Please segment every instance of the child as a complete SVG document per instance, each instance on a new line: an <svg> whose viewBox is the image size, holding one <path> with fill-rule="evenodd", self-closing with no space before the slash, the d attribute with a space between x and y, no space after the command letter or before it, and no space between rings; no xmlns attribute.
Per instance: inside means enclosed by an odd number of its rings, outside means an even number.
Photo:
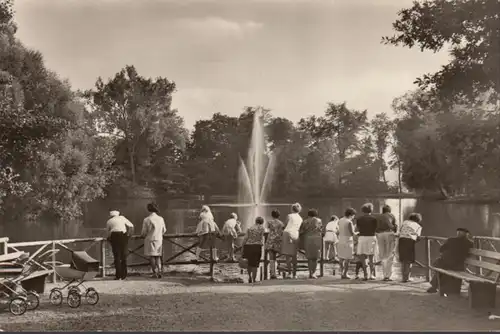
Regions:
<svg viewBox="0 0 500 334"><path fill-rule="evenodd" d="M361 258L357 253L358 235L355 235L353 239L354 239L354 257L353 261L355 264L355 279L358 280L359 278L359 272L361 268L362 270L362 262Z"/></svg>

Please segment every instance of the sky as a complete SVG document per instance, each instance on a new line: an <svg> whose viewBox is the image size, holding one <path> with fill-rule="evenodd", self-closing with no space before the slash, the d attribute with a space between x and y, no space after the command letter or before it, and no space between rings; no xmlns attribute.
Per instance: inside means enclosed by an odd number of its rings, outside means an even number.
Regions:
<svg viewBox="0 0 500 334"><path fill-rule="evenodd" d="M398 10L411 6L411 0L137 0L17 0L15 5L18 36L26 45L42 52L48 67L70 81L74 89L88 89L93 87L97 77L110 78L126 65L134 65L140 74L147 77L165 77L176 82L177 90L173 97L173 105L185 119L186 126L191 129L197 120L210 118L213 113L218 112L232 116L238 116L245 106L263 106L272 110L274 116L285 117L295 122L306 116L323 114L328 102L340 103L347 102L348 107L367 111L370 116L380 112L392 114L391 103L393 99L414 88L413 80L422 74L435 71L449 59L447 53L424 52L381 44L381 36L393 34L392 23L397 17Z"/></svg>

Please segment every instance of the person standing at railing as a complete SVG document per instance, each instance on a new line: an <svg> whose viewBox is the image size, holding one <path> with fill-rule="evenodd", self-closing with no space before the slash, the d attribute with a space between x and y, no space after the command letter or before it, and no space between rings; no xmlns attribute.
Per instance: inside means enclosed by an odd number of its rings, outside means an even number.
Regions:
<svg viewBox="0 0 500 334"><path fill-rule="evenodd" d="M331 258L334 262L337 258L337 254L338 232L338 225L339 219L336 215L332 215L329 222L326 224L324 236L324 242L325 260L329 262Z"/></svg>
<svg viewBox="0 0 500 334"><path fill-rule="evenodd" d="M196 233L199 238L199 245L196 251L196 258L194 262L197 262L201 260L201 250L212 249L212 253L211 255L214 261L218 261L217 254L216 243L217 235L221 234L217 225L214 220L214 217L210 209L207 205L203 205L201 209L199 218L200 220L197 226Z"/></svg>
<svg viewBox="0 0 500 334"><path fill-rule="evenodd" d="M237 221L238 217L236 213L231 213L229 218L224 224L222 231L227 248L228 255L227 258L228 261L236 261L234 254L235 240L239 237L242 232L239 222Z"/></svg>
<svg viewBox="0 0 500 334"><path fill-rule="evenodd" d="M473 243L470 239L470 232L465 228L458 228L456 236L447 239L445 243L440 248L441 256L434 261L433 266L439 268L458 271L464 271L465 261L469 254L470 249L473 248ZM438 273L434 273L430 282L431 286L427 291L429 293L436 293L438 286Z"/></svg>
<svg viewBox="0 0 500 334"><path fill-rule="evenodd" d="M318 217L318 213L316 209L310 209L308 212L308 218L304 220L300 228L300 233L304 240L304 245L305 255L308 261L309 278L313 279L317 279L316 273L318 260L321 256L322 237L323 227L322 221Z"/></svg>
<svg viewBox="0 0 500 334"><path fill-rule="evenodd" d="M292 213L288 214L284 230L282 236L282 245L281 254L286 255L286 260L288 272L285 278L289 279L291 274L293 278L296 278L297 266L297 256L299 244L299 231L303 221L302 217L300 215L302 208L299 203L296 203L291 206Z"/></svg>
<svg viewBox="0 0 500 334"><path fill-rule="evenodd" d="M355 232L355 228L353 222L356 214L356 210L352 208L345 209L344 217L339 220L338 227L338 240L337 249L339 260L341 276L342 279L351 279L348 275L349 265L350 261L353 259L355 251L354 246L354 237L357 233Z"/></svg>
<svg viewBox="0 0 500 334"><path fill-rule="evenodd" d="M356 222L357 231L359 232L358 245L356 250L357 254L362 260L364 280L368 279L373 280L375 279L375 272L374 257L376 249L376 236L375 236L378 223L377 219L372 215L373 209L373 203L366 203L361 208L363 215L358 218ZM370 270L370 275L368 278L367 270L368 266Z"/></svg>
<svg viewBox="0 0 500 334"><path fill-rule="evenodd" d="M246 233L245 237L243 241L243 253L242 257L248 260L248 266L247 270L249 279L248 278L249 283L255 283L258 269L262 255L262 248L264 241L265 228L264 227L264 219L261 217L256 217L255 224L249 227Z"/></svg>
<svg viewBox="0 0 500 334"><path fill-rule="evenodd" d="M110 212L110 218L107 222L107 227L108 239L111 245L114 259L115 271L115 280L124 280L127 276L127 267L128 245L129 236L132 235L135 226L126 218L119 213L119 211L114 210Z"/></svg>
<svg viewBox="0 0 500 334"><path fill-rule="evenodd" d="M268 225L269 233L266 242L265 248L269 254L270 262L269 260L270 270L270 279L277 279L276 272L276 263L278 255L281 251L282 239L284 224L280 219L280 213L278 209L276 209L271 212L272 220L268 221Z"/></svg>
<svg viewBox="0 0 500 334"><path fill-rule="evenodd" d="M400 229L398 234L399 236L398 247L399 259L401 264L402 274L402 282L405 283L410 280L411 269L412 265L415 261L415 244L420 238L422 232L422 228L420 224L422 220L422 216L418 213L411 213L405 221L401 224Z"/></svg>
<svg viewBox="0 0 500 334"><path fill-rule="evenodd" d="M148 203L147 209L150 215L144 219L143 223L141 236L144 237L144 255L150 258L151 265L153 273L152 278L161 278L162 274L163 236L166 232L165 220L159 214L159 210L156 204L152 203Z"/></svg>
<svg viewBox="0 0 500 334"><path fill-rule="evenodd" d="M391 281L393 261L394 261L394 256L396 240L395 234L397 231L396 218L392 215L390 206L384 205L382 209L382 214L377 216L378 224L376 232L376 235L378 243L378 254L382 264L384 279L384 281Z"/></svg>

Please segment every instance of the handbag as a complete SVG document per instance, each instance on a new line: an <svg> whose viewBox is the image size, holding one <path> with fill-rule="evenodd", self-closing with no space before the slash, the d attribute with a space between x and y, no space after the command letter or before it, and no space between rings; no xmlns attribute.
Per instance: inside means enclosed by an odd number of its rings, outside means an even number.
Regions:
<svg viewBox="0 0 500 334"><path fill-rule="evenodd" d="M241 269L247 269L248 267L248 260L246 258L240 257L238 261L238 264Z"/></svg>

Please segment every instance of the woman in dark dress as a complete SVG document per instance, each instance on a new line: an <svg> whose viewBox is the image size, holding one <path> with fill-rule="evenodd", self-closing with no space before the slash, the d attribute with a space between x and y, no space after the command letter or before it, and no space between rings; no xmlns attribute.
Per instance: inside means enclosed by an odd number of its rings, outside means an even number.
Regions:
<svg viewBox="0 0 500 334"><path fill-rule="evenodd" d="M248 263L248 271L249 283L255 283L257 275L257 270L259 266L262 254L262 250L265 230L263 225L265 220L261 217L256 217L255 224L248 228L247 232L243 241L243 257L247 259Z"/></svg>

